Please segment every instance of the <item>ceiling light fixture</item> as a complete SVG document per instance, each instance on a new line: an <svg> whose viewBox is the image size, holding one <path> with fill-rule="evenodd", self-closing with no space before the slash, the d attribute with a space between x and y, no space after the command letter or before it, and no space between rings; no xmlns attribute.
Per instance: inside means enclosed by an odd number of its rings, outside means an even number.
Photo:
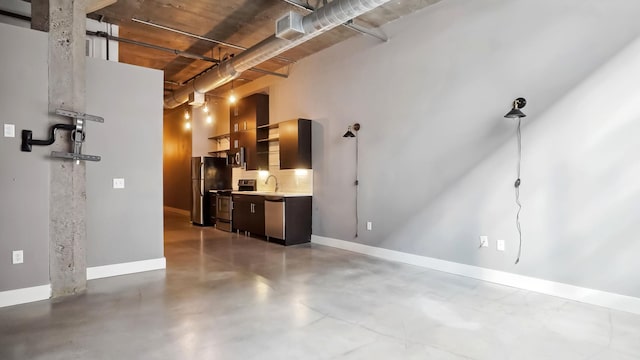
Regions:
<svg viewBox="0 0 640 360"><path fill-rule="evenodd" d="M355 159L355 183L354 181L355 189L355 213L356 227L355 236L357 239L358 235L359 218L358 209L358 189L359 183L358 174L359 160L358 147L359 147L357 134L361 127L359 123L355 123L355 124L348 126L347 132L342 136L345 138L354 138L354 136L356 140Z"/></svg>
<svg viewBox="0 0 640 360"><path fill-rule="evenodd" d="M229 102L232 104L236 103L237 99L237 98L234 93L234 82L232 79L231 84L231 89L229 97Z"/></svg>
<svg viewBox="0 0 640 360"><path fill-rule="evenodd" d="M515 261L515 265L519 263L522 251L522 231L520 221L520 214L522 209L522 205L520 201L520 189L521 181L520 176L522 151L521 138L521 119L527 116L520 110L527 105L526 99L522 98L518 98L513 101L512 108L504 117L507 118L517 119L518 121L516 129L517 147L518 156L517 163L517 178L514 183L516 204L518 208L516 216L516 226L519 236L519 245L517 257Z"/></svg>
<svg viewBox="0 0 640 360"><path fill-rule="evenodd" d="M212 116L208 115L210 116L207 116L206 121L207 124L211 124L212 122Z"/></svg>
<svg viewBox="0 0 640 360"><path fill-rule="evenodd" d="M191 129L191 122L187 121L186 123L185 121L185 129L187 130Z"/></svg>
<svg viewBox="0 0 640 360"><path fill-rule="evenodd" d="M190 115L187 109L185 112L184 118L187 120L191 119L190 118Z"/></svg>
<svg viewBox="0 0 640 360"><path fill-rule="evenodd" d="M207 105L206 102L203 108L203 111L204 113L208 113L209 111L208 103Z"/></svg>

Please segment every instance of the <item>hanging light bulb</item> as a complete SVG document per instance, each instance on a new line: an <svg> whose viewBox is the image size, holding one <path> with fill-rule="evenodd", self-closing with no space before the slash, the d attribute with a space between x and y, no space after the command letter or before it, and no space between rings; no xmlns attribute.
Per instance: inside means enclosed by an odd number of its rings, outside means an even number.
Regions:
<svg viewBox="0 0 640 360"><path fill-rule="evenodd" d="M229 102L232 104L236 103L237 99L237 98L234 93L234 83L232 79L231 84L231 89L229 97Z"/></svg>
<svg viewBox="0 0 640 360"><path fill-rule="evenodd" d="M211 124L212 122L212 116L207 116L206 121L207 124Z"/></svg>
<svg viewBox="0 0 640 360"><path fill-rule="evenodd" d="M186 120L189 120L190 119L190 115L188 111L185 111L185 115L184 116Z"/></svg>
<svg viewBox="0 0 640 360"><path fill-rule="evenodd" d="M191 129L191 123L187 121L185 124L185 129L187 129L187 130Z"/></svg>
<svg viewBox="0 0 640 360"><path fill-rule="evenodd" d="M209 111L208 104L205 103L204 108L203 106L203 111L204 113L208 113Z"/></svg>

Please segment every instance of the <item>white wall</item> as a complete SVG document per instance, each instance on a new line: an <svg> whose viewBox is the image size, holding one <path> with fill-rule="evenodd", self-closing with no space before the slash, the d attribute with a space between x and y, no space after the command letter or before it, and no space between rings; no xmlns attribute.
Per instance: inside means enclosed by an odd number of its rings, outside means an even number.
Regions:
<svg viewBox="0 0 640 360"><path fill-rule="evenodd" d="M391 40L386 44L362 35L296 63L288 80L264 80L252 87L269 86L271 122L300 117L313 119L314 189L313 234L618 293L640 297L640 284L629 275L640 271L635 255L640 253L640 226L634 218L640 203L640 171L634 156L640 150L637 100L640 53L636 40L640 32L640 3L623 0L604 1L500 0L483 1L447 0L384 27ZM524 247L521 264L513 265L517 249L514 194L516 152L514 120L503 118L514 98L524 95L530 104L524 109L522 187ZM360 133L360 237L354 238L354 140L340 137L354 121L363 124ZM478 249L478 235L490 235L491 249ZM506 239L507 252L495 250L495 239ZM365 231L365 221L373 221L373 231Z"/></svg>
<svg viewBox="0 0 640 360"><path fill-rule="evenodd" d="M87 46L86 48L88 57L118 62L119 60L119 42L112 40L108 40L109 48L107 52L107 41L104 37L90 36L86 36ZM101 31L117 37L119 34L119 26L90 19L87 19L86 24L86 29L89 31Z"/></svg>

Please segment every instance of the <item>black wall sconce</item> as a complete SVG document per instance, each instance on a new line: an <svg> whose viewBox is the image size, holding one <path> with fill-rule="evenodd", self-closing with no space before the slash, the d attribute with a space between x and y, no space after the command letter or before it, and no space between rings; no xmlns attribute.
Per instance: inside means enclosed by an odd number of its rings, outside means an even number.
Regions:
<svg viewBox="0 0 640 360"><path fill-rule="evenodd" d="M356 138L355 161L355 183L354 181L355 189L355 214L356 226L355 237L358 237L358 228L359 224L358 209L358 188L359 184L358 171L358 147L359 147L357 134L361 127L359 123L355 123L349 126L347 130L343 136L345 138Z"/></svg>
<svg viewBox="0 0 640 360"><path fill-rule="evenodd" d="M516 226L519 236L519 245L518 252L515 264L519 263L522 251L522 231L520 221L520 214L522 209L522 205L520 201L520 190L521 180L520 176L521 170L522 145L521 138L521 119L527 116L520 110L527 105L526 99L520 97L514 100L512 104L512 109L503 117L508 118L517 119L518 121L516 129L517 145L518 156L517 163L517 178L514 183L516 204L519 207L516 215Z"/></svg>

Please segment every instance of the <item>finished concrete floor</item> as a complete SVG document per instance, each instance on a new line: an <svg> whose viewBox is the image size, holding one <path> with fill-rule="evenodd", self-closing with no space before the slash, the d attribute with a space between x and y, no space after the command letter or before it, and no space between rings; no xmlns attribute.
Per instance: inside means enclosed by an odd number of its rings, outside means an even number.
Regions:
<svg viewBox="0 0 640 360"><path fill-rule="evenodd" d="M150 272L90 281L87 294L61 300L39 302L0 309L0 359L370 359L556 359L623 360L640 359L640 316L625 313L412 266L395 263L318 245L305 245L288 248L207 228L191 227L184 216L167 213L165 234L167 270Z"/></svg>

